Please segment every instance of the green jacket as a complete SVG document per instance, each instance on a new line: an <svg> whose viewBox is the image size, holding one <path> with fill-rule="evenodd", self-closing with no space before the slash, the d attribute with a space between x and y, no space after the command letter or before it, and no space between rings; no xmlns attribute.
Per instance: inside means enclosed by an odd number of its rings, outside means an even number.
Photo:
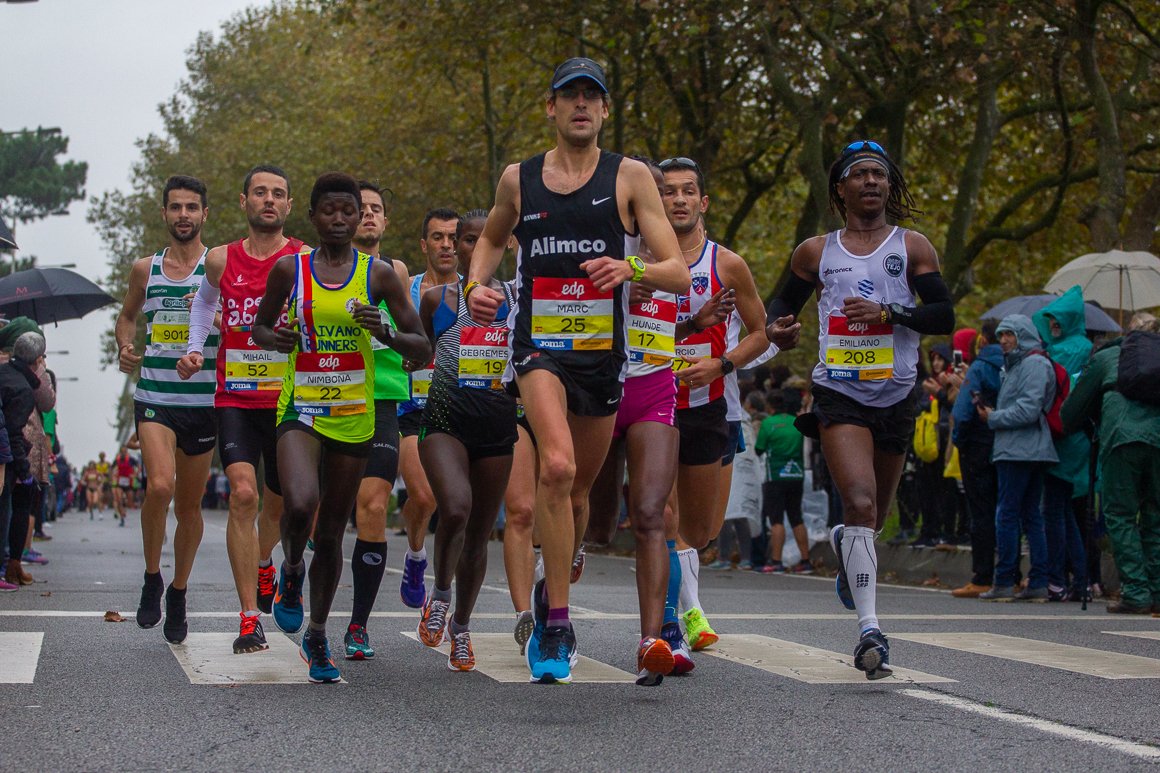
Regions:
<svg viewBox="0 0 1160 773"><path fill-rule="evenodd" d="M1086 336L1085 311L1081 287L1076 285L1054 301L1032 315L1032 320L1052 359L1064 367L1072 378L1073 384L1088 362L1093 346ZM1049 473L1058 479L1070 482L1073 486L1072 497L1081 497L1088 494L1090 442L1083 433L1071 433L1055 441L1055 448L1060 461L1049 469ZM1062 334L1057 338L1052 338L1048 316L1053 317L1060 325Z"/></svg>
<svg viewBox="0 0 1160 773"><path fill-rule="evenodd" d="M1099 452L1101 467L1108 452L1120 446L1132 443L1144 443L1160 449L1160 406L1127 399L1116 390L1119 357L1122 338L1118 338L1100 349L1093 357L1061 408L1061 416L1066 433L1081 430L1086 418L1096 419L1099 424Z"/></svg>
<svg viewBox="0 0 1160 773"><path fill-rule="evenodd" d="M804 438L794 425L794 416L784 413L767 416L761 424L755 445L756 454L765 456L766 468L766 481L800 480L804 478L804 463L803 454Z"/></svg>

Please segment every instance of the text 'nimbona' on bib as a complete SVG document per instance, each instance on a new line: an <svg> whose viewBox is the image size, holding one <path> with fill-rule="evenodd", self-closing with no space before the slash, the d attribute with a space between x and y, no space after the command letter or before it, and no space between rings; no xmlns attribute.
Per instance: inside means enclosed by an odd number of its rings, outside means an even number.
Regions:
<svg viewBox="0 0 1160 773"><path fill-rule="evenodd" d="M678 372L691 366L696 360L712 356L712 343L708 341L696 343L684 343L675 345L675 356L672 362L672 368L674 372Z"/></svg>
<svg viewBox="0 0 1160 773"><path fill-rule="evenodd" d="M425 407L430 389L434 372L434 359L422 369L414 371L410 374L410 399L420 408Z"/></svg>
<svg viewBox="0 0 1160 773"><path fill-rule="evenodd" d="M275 391L280 390L286 373L288 355L258 348L249 336L249 348L230 348L225 354L224 387L227 392Z"/></svg>
<svg viewBox="0 0 1160 773"><path fill-rule="evenodd" d="M366 368L363 356L358 352L328 353L300 352L296 355L293 400L295 409L301 414L311 416L344 416L365 413L367 409L366 392Z"/></svg>
<svg viewBox="0 0 1160 773"><path fill-rule="evenodd" d="M674 341L674 330L677 312L677 304L672 301L654 298L640 304L631 305L628 320L629 361L633 363L642 363L650 365L665 365L674 361L675 352Z"/></svg>
<svg viewBox="0 0 1160 773"><path fill-rule="evenodd" d="M509 340L509 330L505 328L463 327L459 332L458 384L462 387L486 389L502 389L501 379L510 356Z"/></svg>
<svg viewBox="0 0 1160 773"><path fill-rule="evenodd" d="M829 317L827 345L825 354L828 377L835 380L864 381L874 381L890 379L893 375L894 339L894 325L884 324L849 323L846 317L833 314Z"/></svg>
<svg viewBox="0 0 1160 773"><path fill-rule="evenodd" d="M535 277L533 281L531 335L534 346L546 349L569 350L607 350L612 348L614 324L614 304L612 291L600 292L591 279L576 278Z"/></svg>

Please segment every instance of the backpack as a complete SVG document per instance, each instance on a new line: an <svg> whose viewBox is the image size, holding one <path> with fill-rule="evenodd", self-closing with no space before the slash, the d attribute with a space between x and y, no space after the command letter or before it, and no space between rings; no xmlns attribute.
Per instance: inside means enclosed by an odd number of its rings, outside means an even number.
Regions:
<svg viewBox="0 0 1160 773"><path fill-rule="evenodd" d="M932 399L928 410L922 411L916 418L913 441L915 453L919 460L929 463L937 460L939 456L939 439L938 435L939 405L937 399Z"/></svg>
<svg viewBox="0 0 1160 773"><path fill-rule="evenodd" d="M1055 381L1055 393L1050 406L1045 413L1053 441L1065 437L1060 412L1061 406L1070 393L1071 379L1069 374L1063 366L1052 359L1046 351L1036 349L1029 352L1043 357L1052 365Z"/></svg>
<svg viewBox="0 0 1160 773"><path fill-rule="evenodd" d="M1160 406L1160 390L1156 389L1160 381L1160 333L1141 331L1131 331L1124 337L1119 355L1116 388L1123 396L1131 400Z"/></svg>

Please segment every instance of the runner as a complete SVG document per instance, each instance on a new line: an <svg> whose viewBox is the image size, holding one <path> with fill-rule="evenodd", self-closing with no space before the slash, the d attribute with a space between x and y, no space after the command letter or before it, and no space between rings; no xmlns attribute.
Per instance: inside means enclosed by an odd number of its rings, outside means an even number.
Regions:
<svg viewBox="0 0 1160 773"><path fill-rule="evenodd" d="M513 332L513 355L507 378L514 378L538 446L540 463L534 517L542 547L546 577L533 593L537 620L525 652L534 682L570 681L576 641L568 616L569 574L587 524L588 491L606 456L620 396L626 358L626 281L645 281L650 288L679 293L690 281L647 166L599 148L596 140L610 103L602 67L588 58L571 58L555 69L546 103L547 116L556 128L556 148L505 169L464 290L474 320L489 324L506 298L488 286L511 234L517 237L517 308L510 321ZM650 242L659 261L649 267L633 254L637 232Z"/></svg>
<svg viewBox="0 0 1160 773"><path fill-rule="evenodd" d="M196 292L204 277L207 251L200 238L208 213L206 186L198 179L182 175L168 178L163 189L163 218L170 235L169 245L154 255L138 260L131 270L127 292L115 329L121 371L128 374L141 367L134 395L134 418L144 466L151 472L140 514L146 575L135 620L143 628L151 628L161 620L161 594L163 587L160 566L168 509L172 500L177 524L174 536L174 577L166 593L165 639L178 644L187 636L186 587L203 533L201 501L217 431L213 412L214 378L212 370L183 381L176 372L177 363L184 353L189 336L188 296ZM118 500L123 524L123 493L136 471L120 464L128 449L118 456ZM134 345L138 317L143 311L146 317L146 343L143 355L137 354ZM204 351L213 365L219 338L216 326L209 331Z"/></svg>
<svg viewBox="0 0 1160 773"><path fill-rule="evenodd" d="M736 309L725 321L695 332L677 343L673 368L678 380L676 422L681 435L675 504L681 542L674 546L680 568L680 604L689 645L696 651L716 643L717 635L704 615L699 597L699 550L720 532L724 519L732 461L739 444L740 419L731 423L729 393L733 395L740 413L735 370L758 360L770 347L764 333L766 319L763 304L744 258L708 239L703 217L710 204L700 166L693 159L678 157L662 161L659 166L664 174L664 206L692 276L692 285L678 298L678 321L685 321L725 287L735 292ZM739 334L743 323L747 333L743 340Z"/></svg>
<svg viewBox="0 0 1160 773"><path fill-rule="evenodd" d="M98 520L103 520L103 513L101 505L101 488L103 479L95 461L90 461L86 467L82 477L85 488L85 501L90 517L90 521L94 519L94 511L96 512Z"/></svg>
<svg viewBox="0 0 1160 773"><path fill-rule="evenodd" d="M189 343L176 369L183 379L195 378L205 364L205 349L219 299L222 308L220 349L216 358L216 410L219 452L230 488L226 544L241 610L240 631L232 646L236 655L268 649L259 613L270 613L276 590L271 553L280 536L279 527L282 505L276 460L276 404L286 366L286 356L261 350L251 336L254 314L265 291L267 275L280 257L295 254L304 246L300 240L284 236L283 227L292 206L288 176L277 166L264 165L253 168L245 177L239 203L248 218L249 234L245 239L210 249L205 261L205 278L194 298L191 312ZM257 471L260 459L264 466L265 493L259 498Z"/></svg>
<svg viewBox="0 0 1160 773"><path fill-rule="evenodd" d="M872 680L890 676L889 645L876 617L876 531L881 529L900 478L908 446L912 442L914 418L907 404L916 378L920 334L951 334L955 311L933 247L924 235L888 223L901 221L917 211L902 174L877 142L862 140L847 145L828 173L830 204L847 222L843 229L806 240L792 253L790 280L769 306L768 338L783 349L797 345L801 325L794 320L815 289L818 295L819 361L812 374L813 410L794 422L804 435L820 439L825 461L843 502L844 524L833 527L830 541L839 561L837 593L844 606L858 612L859 640L854 653L854 665ZM915 306L916 293L924 305Z"/></svg>
<svg viewBox="0 0 1160 773"><path fill-rule="evenodd" d="M100 487L99 496L100 508L103 510L109 508L111 503L111 479L112 469L105 452L101 451L98 456L98 460L96 463L96 470L100 476Z"/></svg>
<svg viewBox="0 0 1160 773"><path fill-rule="evenodd" d="M115 485L113 489L113 502L115 518L119 519L119 526L124 527L127 507L132 506L133 481L137 474L136 466L127 446L122 446L112 463L112 474Z"/></svg>
<svg viewBox="0 0 1160 773"><path fill-rule="evenodd" d="M282 630L301 628L303 610L301 589L306 578L304 551L313 526L315 548L310 567L310 621L301 643L301 655L308 665L311 683L337 682L341 676L330 655L325 626L342 569L342 538L371 450L375 427L375 362L370 342L371 335L413 359L424 360L431 350L394 268L352 248L352 240L360 224L361 196L358 181L346 174L331 172L318 177L311 191L309 217L320 238L320 248L281 258L270 272L266 291L255 316L253 334L256 344L290 355L278 403L278 466L285 493L285 509L282 525L283 566L273 612ZM396 334L377 306L384 299L401 330ZM289 305L289 323L275 329L284 306Z"/></svg>
<svg viewBox="0 0 1160 773"><path fill-rule="evenodd" d="M355 517L357 536L351 562L353 581L353 603L351 616L344 639L345 658L357 660L372 658L375 654L366 629L386 567L387 545L387 512L399 464L399 435L396 405L409 397L408 379L399 353L372 336L371 341L375 364L374 383L375 427L371 450L358 493ZM381 188L367 181L359 181L361 200L361 220L353 241L354 247L372 258L379 258L380 243L389 221ZM383 257L389 262L404 287L409 283L407 268L402 262ZM387 310L389 323L394 324ZM387 309L383 301L379 308Z"/></svg>
<svg viewBox="0 0 1160 773"><path fill-rule="evenodd" d="M427 555L424 544L430 520L436 508L435 498L419 456L419 438L421 418L433 374L433 363L405 363L410 370L410 398L399 406L400 453L399 468L408 495L402 510L408 541L400 592L404 606L421 609L427 597L424 576L427 566ZM426 271L411 278L409 291L413 307L417 313L423 293L434 287L456 282L461 278L456 272L455 233L460 218L453 209L440 208L431 210L425 215L420 246L427 262Z"/></svg>
<svg viewBox="0 0 1160 773"><path fill-rule="evenodd" d="M488 543L508 481L516 438L516 404L500 383L510 356L507 315L514 302L511 286L493 279L489 286L504 294L505 300L490 325L479 325L470 318L462 293L462 282L430 289L422 297L420 318L429 338L435 342L435 373L423 415L419 452L434 491L440 514L434 540L435 587L423 608L417 631L422 643L435 648L447 637L451 642L448 666L451 670L470 671L476 669L469 628L471 615L486 572ZM466 274L470 269L472 254L487 217L487 210L474 210L461 217L456 235L460 272ZM448 623L453 578L456 590L454 615Z"/></svg>
<svg viewBox="0 0 1160 773"><path fill-rule="evenodd" d="M731 291L722 288L690 319L677 324L677 294L652 291L637 284L631 288L628 324L628 372L607 458L590 493L591 516L586 537L591 542L608 545L616 532L626 460L629 468L628 513L635 539L637 584L640 609L642 641L652 640L663 670L646 668L638 673L637 685L659 685L664 675L687 673L693 665L678 624L675 589L671 608L665 604L667 587L675 580L679 586L679 573L671 570L665 530L675 528L675 516L666 504L676 479L679 437L675 424L676 384L672 374L675 340L724 320L732 309ZM659 190L663 190L664 175L649 159L636 158L649 165ZM648 264L654 259L643 243L638 254ZM662 655L666 647L672 657Z"/></svg>

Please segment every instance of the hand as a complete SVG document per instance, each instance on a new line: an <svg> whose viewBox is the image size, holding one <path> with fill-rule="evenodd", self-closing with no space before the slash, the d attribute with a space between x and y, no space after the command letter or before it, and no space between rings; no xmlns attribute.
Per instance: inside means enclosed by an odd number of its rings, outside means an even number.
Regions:
<svg viewBox="0 0 1160 773"><path fill-rule="evenodd" d="M630 285L629 294L629 303L632 305L639 305L647 302L653 298L653 291L645 287L639 283L634 283Z"/></svg>
<svg viewBox="0 0 1160 773"><path fill-rule="evenodd" d="M736 291L731 288L723 288L705 301L701 308L693 317L693 324L700 331L725 321L735 309L736 301Z"/></svg>
<svg viewBox="0 0 1160 773"><path fill-rule="evenodd" d="M865 324L882 324L882 306L877 302L858 297L848 297L843 299L843 305L841 312L849 322Z"/></svg>
<svg viewBox="0 0 1160 773"><path fill-rule="evenodd" d="M199 372L200 372L204 364L204 358L202 354L198 352L193 352L185 355L178 360L176 367L179 377L183 380L187 380Z"/></svg>
<svg viewBox="0 0 1160 773"><path fill-rule="evenodd" d="M706 386L723 375L720 359L711 357L703 357L701 358L685 358L691 365L677 372L677 377L691 388L697 388Z"/></svg>
<svg viewBox="0 0 1160 773"><path fill-rule="evenodd" d="M192 292L184 295L182 299L186 301L187 308L192 311L193 304L193 300L196 296L196 292Z"/></svg>
<svg viewBox="0 0 1160 773"><path fill-rule="evenodd" d="M502 292L483 285L477 285L466 298L467 308L473 320L482 325L488 325L493 322L500 306L504 300L504 296Z"/></svg>
<svg viewBox="0 0 1160 773"><path fill-rule="evenodd" d="M131 374L134 370L142 361L143 357L136 354L132 344L128 344L120 348L119 357L119 371L126 374Z"/></svg>
<svg viewBox="0 0 1160 773"><path fill-rule="evenodd" d="M580 264L580 268L586 271L598 290L602 292L607 292L625 282L630 281L634 273L632 267L625 260L619 260L606 256L586 261Z"/></svg>
<svg viewBox="0 0 1160 773"><path fill-rule="evenodd" d="M402 369L408 373L412 373L426 368L432 363L407 359L403 359L401 365Z"/></svg>
<svg viewBox="0 0 1160 773"><path fill-rule="evenodd" d="M284 354L288 354L292 352L299 343L299 320L296 319L288 325L274 329L275 338L274 347L275 351Z"/></svg>
<svg viewBox="0 0 1160 773"><path fill-rule="evenodd" d="M948 388L959 389L964 382L964 375L956 371L952 371L940 375L940 382Z"/></svg>
<svg viewBox="0 0 1160 773"><path fill-rule="evenodd" d="M938 379L933 377L929 377L923 381L923 390L930 396L935 398L941 389L941 386Z"/></svg>
<svg viewBox="0 0 1160 773"><path fill-rule="evenodd" d="M984 404L979 404L976 406L978 415L984 423L989 423L989 417L993 410L993 408Z"/></svg>
<svg viewBox="0 0 1160 773"><path fill-rule="evenodd" d="M377 338L382 337L386 335L386 328L379 307L360 303L356 301L354 304L352 316L357 323Z"/></svg>
<svg viewBox="0 0 1160 773"><path fill-rule="evenodd" d="M800 338L801 324L794 321L794 315L788 315L776 319L766 327L766 335L770 342L778 346L779 350L788 350L796 347Z"/></svg>

